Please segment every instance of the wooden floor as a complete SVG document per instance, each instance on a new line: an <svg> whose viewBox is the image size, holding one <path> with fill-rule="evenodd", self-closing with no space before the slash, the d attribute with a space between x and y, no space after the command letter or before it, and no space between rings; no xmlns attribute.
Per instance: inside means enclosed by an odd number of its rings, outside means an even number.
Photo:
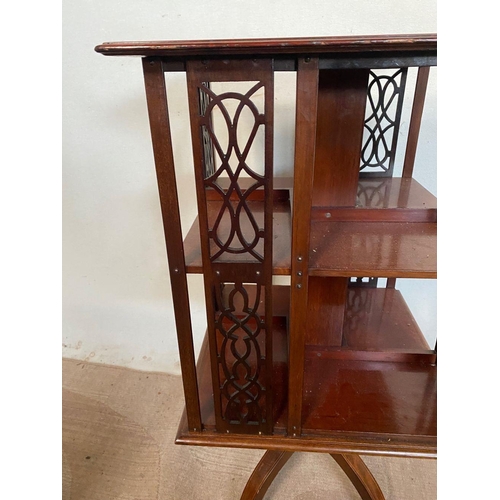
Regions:
<svg viewBox="0 0 500 500"><path fill-rule="evenodd" d="M63 360L63 500L159 499L164 500L233 500L239 498L251 473L263 454L261 450L248 450L179 446L173 444L183 406L182 390L180 377L70 360ZM335 498L346 500L359 500L357 493L338 465L327 454L307 453L295 453L287 463L269 489L266 499L279 500L319 500ZM368 457L363 458L375 476L388 500L432 500L436 498L436 460Z"/></svg>

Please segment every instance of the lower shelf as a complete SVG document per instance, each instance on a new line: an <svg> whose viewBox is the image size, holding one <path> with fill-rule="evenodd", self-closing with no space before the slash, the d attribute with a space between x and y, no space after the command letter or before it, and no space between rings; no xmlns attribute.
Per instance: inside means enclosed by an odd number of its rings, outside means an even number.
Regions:
<svg viewBox="0 0 500 500"><path fill-rule="evenodd" d="M329 433L333 431L348 431L380 434L436 437L437 428L436 393L437 389L436 366L417 363L393 362L375 362L352 360L317 359L306 359L304 389L302 427L305 434Z"/></svg>
<svg viewBox="0 0 500 500"><path fill-rule="evenodd" d="M208 342L206 337L197 364L198 381L203 425L203 432L189 432L185 415L181 421L176 442L181 444L338 453L350 453L423 457L436 457L436 366L432 364L432 354L399 291L388 289L364 289L361 293L369 297L362 312L355 310L355 303L359 308L360 300L349 302L347 315L357 313L358 320L350 325L345 346L338 348L308 346L306 350L303 402L302 435L295 437L286 435L287 413L287 337L285 317L275 318L273 335L274 353L274 433L271 437L233 433L223 434L216 431ZM392 332L399 331L398 343L391 349ZM288 287L276 287L282 295L288 293Z"/></svg>
<svg viewBox="0 0 500 500"><path fill-rule="evenodd" d="M395 289L363 287L350 287L347 291L347 298L342 335L342 345L318 345L317 341L312 345L306 345L306 357L314 359L318 357L332 359L375 361L423 362L430 364L435 363L436 357L434 351L430 350L427 342L405 301L400 291ZM329 338L322 335L321 338Z"/></svg>
<svg viewBox="0 0 500 500"><path fill-rule="evenodd" d="M311 246L309 257L309 275L313 276L352 277L350 276L433 278L437 277L436 239L437 223L334 221L317 221L312 223L310 236Z"/></svg>

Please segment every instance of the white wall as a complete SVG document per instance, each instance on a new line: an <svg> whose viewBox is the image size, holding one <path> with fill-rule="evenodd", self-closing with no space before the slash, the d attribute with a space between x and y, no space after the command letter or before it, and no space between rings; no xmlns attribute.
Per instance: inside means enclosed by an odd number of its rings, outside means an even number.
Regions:
<svg viewBox="0 0 500 500"><path fill-rule="evenodd" d="M261 1L221 0L215 3L189 0L147 1L88 0L84 2L66 2L64 8L63 76L64 80L63 195L64 260L63 356L179 374L177 347L168 272L147 116L140 57L108 58L94 52L93 47L103 41L348 35L357 34L425 33L436 32L436 0L384 0L302 1L295 0ZM179 74L169 74L167 78L177 171L180 190L183 227L186 231L195 216L194 187L189 143L182 145L189 133L185 100L185 78ZM436 81L432 73L415 172L416 179L436 194L436 125L435 121ZM276 168L280 175L287 175L292 163L291 102L278 96L281 112L274 126L282 130L276 154ZM434 283L426 282L429 290L412 288L407 298L424 330L435 328ZM204 333L205 318L201 276L190 276L189 281L192 297L192 314L197 348ZM284 76L280 87L285 91L290 88ZM402 134L407 130L407 122L402 122Z"/></svg>

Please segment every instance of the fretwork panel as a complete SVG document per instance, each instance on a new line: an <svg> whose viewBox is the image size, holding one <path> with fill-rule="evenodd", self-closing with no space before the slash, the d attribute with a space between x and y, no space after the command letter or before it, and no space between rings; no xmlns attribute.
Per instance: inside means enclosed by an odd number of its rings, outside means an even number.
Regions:
<svg viewBox="0 0 500 500"><path fill-rule="evenodd" d="M204 274L208 329L217 430L223 432L272 433L272 403L271 399L272 357L272 278L273 74L272 60L230 60L188 61L187 72L191 125ZM245 177L245 187L240 183Z"/></svg>
<svg viewBox="0 0 500 500"><path fill-rule="evenodd" d="M365 176L376 176L391 177L393 172L405 89L406 84L407 68L402 68L395 70L374 70L370 71L364 127L363 143L361 152L360 175Z"/></svg>

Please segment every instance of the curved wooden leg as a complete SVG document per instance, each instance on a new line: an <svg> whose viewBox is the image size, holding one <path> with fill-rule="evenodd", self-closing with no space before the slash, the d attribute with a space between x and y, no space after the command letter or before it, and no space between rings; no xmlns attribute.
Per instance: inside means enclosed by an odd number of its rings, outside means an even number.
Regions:
<svg viewBox="0 0 500 500"><path fill-rule="evenodd" d="M358 455L354 454L331 454L332 458L337 462L354 485L360 496L364 500L384 500L385 498L376 480L366 465Z"/></svg>
<svg viewBox="0 0 500 500"><path fill-rule="evenodd" d="M240 500L262 500L273 480L292 455L294 453L292 452L268 450L264 455L254 470L247 483Z"/></svg>

